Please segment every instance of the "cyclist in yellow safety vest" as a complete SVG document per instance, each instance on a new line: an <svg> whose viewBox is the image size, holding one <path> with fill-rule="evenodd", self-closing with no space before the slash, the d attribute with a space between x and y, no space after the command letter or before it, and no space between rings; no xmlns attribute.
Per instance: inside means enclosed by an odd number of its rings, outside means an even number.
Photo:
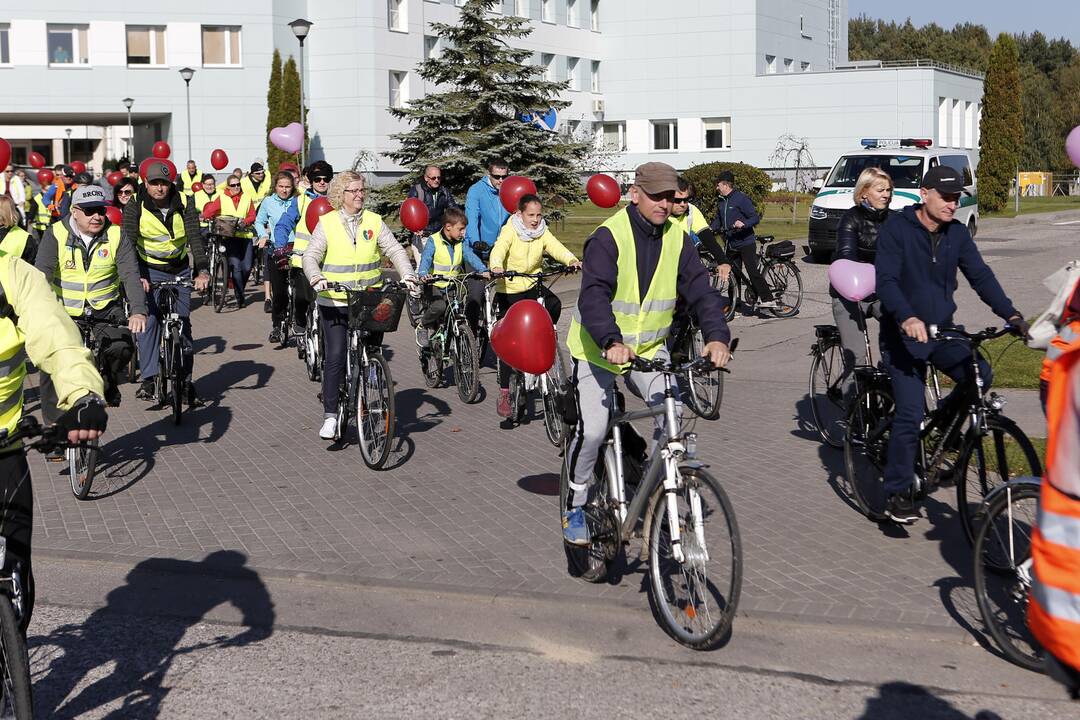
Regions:
<svg viewBox="0 0 1080 720"><path fill-rule="evenodd" d="M37 249L37 241L18 225L19 217L14 201L10 197L0 195L0 250L12 256L19 257L28 262L32 262Z"/></svg>
<svg viewBox="0 0 1080 720"><path fill-rule="evenodd" d="M102 383L88 350L83 347L80 335L70 318L56 301L47 279L30 265L16 257L0 252L0 434L12 433L23 414L23 388L28 362L51 375L63 412L56 424L71 444L98 439L107 427L106 409L101 399ZM0 439L0 495L4 500L4 511L0 517L0 534L6 539L7 567L20 568L24 603L19 625L24 636L31 617L35 597L31 558L31 543L33 496L29 466L20 442L9 444Z"/></svg>
<svg viewBox="0 0 1080 720"><path fill-rule="evenodd" d="M195 192L192 186L200 181L199 173L196 164L194 160L188 160L184 170L179 173L179 179L182 186L184 195L191 198Z"/></svg>
<svg viewBox="0 0 1080 720"><path fill-rule="evenodd" d="M448 207L442 211L442 224L440 230L429 236L421 256L418 272L421 277L436 275L451 277L466 273L469 269L485 274L489 269L464 240L467 221L464 211L456 207ZM445 289L450 283L445 280L425 286L424 307L416 329L416 343L423 348L428 347L431 332L437 329L446 311ZM475 327L480 311L479 303L472 297L464 298L466 316L471 327Z"/></svg>
<svg viewBox="0 0 1080 720"><path fill-rule="evenodd" d="M196 210L201 214L207 204L220 198L222 191L220 187L216 186L216 178L211 174L207 173L202 175L201 182L201 189L193 192L192 199Z"/></svg>
<svg viewBox="0 0 1080 720"><path fill-rule="evenodd" d="M110 223L105 214L106 204L104 192L98 185L87 185L76 189L72 195L71 212L68 217L52 225L42 238L35 265L51 281L54 293L70 316L87 318L97 323L94 332L99 346L97 362L104 370L105 401L111 406L119 406L121 399L119 384L135 351L133 334L145 331L147 311L145 293L142 289L137 256L130 238L123 238L120 227ZM41 385L42 410L45 422L51 422L55 414L56 397L49 377L43 373ZM130 318L125 315L121 290L131 304Z"/></svg>
<svg viewBox="0 0 1080 720"><path fill-rule="evenodd" d="M254 234L251 228L256 218L256 204L251 196L243 192L241 181L234 176L229 176L226 180L224 193L217 199L209 202L203 207L200 217L206 221L218 216L239 218L240 222L237 226L234 236L224 238L229 271L238 309L245 307L246 302L245 289L251 272L254 254L252 241Z"/></svg>
<svg viewBox="0 0 1080 720"><path fill-rule="evenodd" d="M249 173L241 178L241 188L244 193L251 198L256 210L263 199L272 191L272 184L266 176L265 169L261 163L255 162L250 167Z"/></svg>
<svg viewBox="0 0 1080 720"><path fill-rule="evenodd" d="M334 210L322 216L303 255L303 271L317 297L318 307L325 340L322 391L324 419L320 432L321 439L333 439L337 431L338 390L344 370L347 349L348 307L346 293L328 286L339 283L357 289L380 287L382 283L382 267L384 257L390 260L402 279L413 286L416 295L416 278L407 252L377 214L363 209L366 187L364 177L355 172L345 171L335 176L330 185L328 199ZM382 333L371 333L368 343L378 348L382 341Z"/></svg>
<svg viewBox="0 0 1080 720"><path fill-rule="evenodd" d="M730 334L723 317L723 297L709 284L707 274L685 230L668 221L678 184L676 171L666 163L652 162L637 167L630 192L631 204L608 219L585 241L582 284L566 340L573 359L572 378L578 421L565 456L570 488L563 512L563 541L573 545L589 545L590 539L583 510L614 403L613 393L616 376L627 371L629 361L638 356L648 359L669 357L665 342L671 331L676 299L681 296L699 319L706 343L702 352L719 368L728 363ZM661 374L633 371L627 374L627 385L650 406L662 403L665 386ZM657 433L662 432L665 417L656 417Z"/></svg>

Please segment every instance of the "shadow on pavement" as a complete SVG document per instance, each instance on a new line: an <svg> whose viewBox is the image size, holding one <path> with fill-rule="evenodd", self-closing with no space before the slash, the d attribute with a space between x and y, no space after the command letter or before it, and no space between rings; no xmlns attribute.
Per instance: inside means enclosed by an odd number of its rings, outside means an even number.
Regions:
<svg viewBox="0 0 1080 720"><path fill-rule="evenodd" d="M259 389L265 387L274 372L274 366L251 360L237 360L227 362L218 366L210 373L196 380L196 386L204 397L218 398L224 395L228 390L246 390ZM254 382L247 385L239 384L254 376Z"/></svg>
<svg viewBox="0 0 1080 720"><path fill-rule="evenodd" d="M176 658L216 648L241 647L267 639L272 633L276 614L268 590L256 572L245 566L247 557L238 551L222 550L211 553L199 562L156 557L139 563L127 576L127 584L108 593L106 607L94 611L82 625L64 625L46 636L31 637L29 642L36 711L38 717L74 718L120 700L120 707L103 716L109 718L158 718L170 689L164 682ZM231 604L242 613L241 629L233 636L222 635L209 642L182 644L184 635L217 606Z"/></svg>
<svg viewBox="0 0 1080 720"><path fill-rule="evenodd" d="M217 336L209 336L207 337L201 337L193 339L193 348L196 355L203 354L220 354L224 352L226 345L224 338Z"/></svg>
<svg viewBox="0 0 1080 720"><path fill-rule="evenodd" d="M558 473L543 473L520 478L517 482L518 487L528 492L539 495L550 496L558 496L560 477Z"/></svg>
<svg viewBox="0 0 1080 720"><path fill-rule="evenodd" d="M952 706L950 702L937 696L927 688L901 681L895 681L878 686L879 696L867 700L865 710L858 720L906 720L917 717L921 720L1003 720L1000 716L990 711L984 710L977 712L973 718Z"/></svg>
<svg viewBox="0 0 1080 720"><path fill-rule="evenodd" d="M397 428L399 436L406 437L416 432L421 432L432 428L440 424L451 415L452 410L450 404L438 397L430 394L420 388L410 388L397 391L395 395L395 406L397 417ZM425 412L420 413L426 404L432 407Z"/></svg>

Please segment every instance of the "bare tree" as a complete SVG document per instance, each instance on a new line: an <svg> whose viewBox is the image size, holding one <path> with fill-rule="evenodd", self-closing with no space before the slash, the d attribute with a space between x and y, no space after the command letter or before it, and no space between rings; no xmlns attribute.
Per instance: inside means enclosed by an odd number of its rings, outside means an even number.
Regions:
<svg viewBox="0 0 1080 720"><path fill-rule="evenodd" d="M814 160L811 153L808 139L804 137L797 137L792 134L785 134L779 137L775 148L770 158L770 162L775 168L779 168L785 171L793 170L794 174L792 187L793 197L793 224L797 219L797 194L800 188L804 191L813 185L816 168Z"/></svg>

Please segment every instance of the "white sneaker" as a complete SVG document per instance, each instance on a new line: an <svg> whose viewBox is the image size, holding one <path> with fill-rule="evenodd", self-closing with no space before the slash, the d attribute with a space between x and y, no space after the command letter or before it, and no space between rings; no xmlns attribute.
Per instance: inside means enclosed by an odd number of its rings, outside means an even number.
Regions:
<svg viewBox="0 0 1080 720"><path fill-rule="evenodd" d="M779 308L779 303L775 300L765 300L757 302L757 307L765 309L770 308Z"/></svg>
<svg viewBox="0 0 1080 720"><path fill-rule="evenodd" d="M319 433L320 438L326 440L332 440L335 438L337 431L337 418L325 418Z"/></svg>

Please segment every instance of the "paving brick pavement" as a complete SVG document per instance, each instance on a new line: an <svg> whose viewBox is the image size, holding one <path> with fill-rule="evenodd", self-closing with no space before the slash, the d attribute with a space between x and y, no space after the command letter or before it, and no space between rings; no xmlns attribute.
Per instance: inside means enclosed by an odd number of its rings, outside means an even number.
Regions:
<svg viewBox="0 0 1080 720"><path fill-rule="evenodd" d="M426 390L407 331L388 337L395 381L400 442L391 471L375 472L364 467L355 446L333 448L316 438L321 417L316 384L308 381L294 351L274 349L267 342L268 320L259 301L240 311L195 310L197 386L209 405L185 414L183 426L175 427L165 411L148 409L126 385L124 406L113 412L95 499L80 503L70 495L64 470L35 459L36 513L35 548L48 553L95 553L134 560L152 556L198 559L221 547L243 551L255 569L288 573L319 573L364 581L401 582L495 593L543 593L645 605L643 575L630 574L617 585L589 586L567 576L557 521L558 458L538 421L512 430L500 429L493 402L494 371L483 370L484 401L465 407L452 388ZM831 322L823 266L802 265L807 293L801 316L788 320L738 318L734 324L741 341L718 422L697 422L700 451L732 496L742 536L745 564L743 611L786 614L817 620L920 625L953 629L978 624L969 571L970 553L958 527L949 493L943 490L927 504L929 518L907 533L866 522L835 490L842 475L842 454L821 446L805 424L808 357L815 322ZM1075 253L1076 229L1036 226L998 226L982 247L1025 253L1022 263L1009 254L987 255L1022 308L1031 315L1049 299L1036 282ZM970 292L963 294L961 315L974 324L991 321Z"/></svg>

